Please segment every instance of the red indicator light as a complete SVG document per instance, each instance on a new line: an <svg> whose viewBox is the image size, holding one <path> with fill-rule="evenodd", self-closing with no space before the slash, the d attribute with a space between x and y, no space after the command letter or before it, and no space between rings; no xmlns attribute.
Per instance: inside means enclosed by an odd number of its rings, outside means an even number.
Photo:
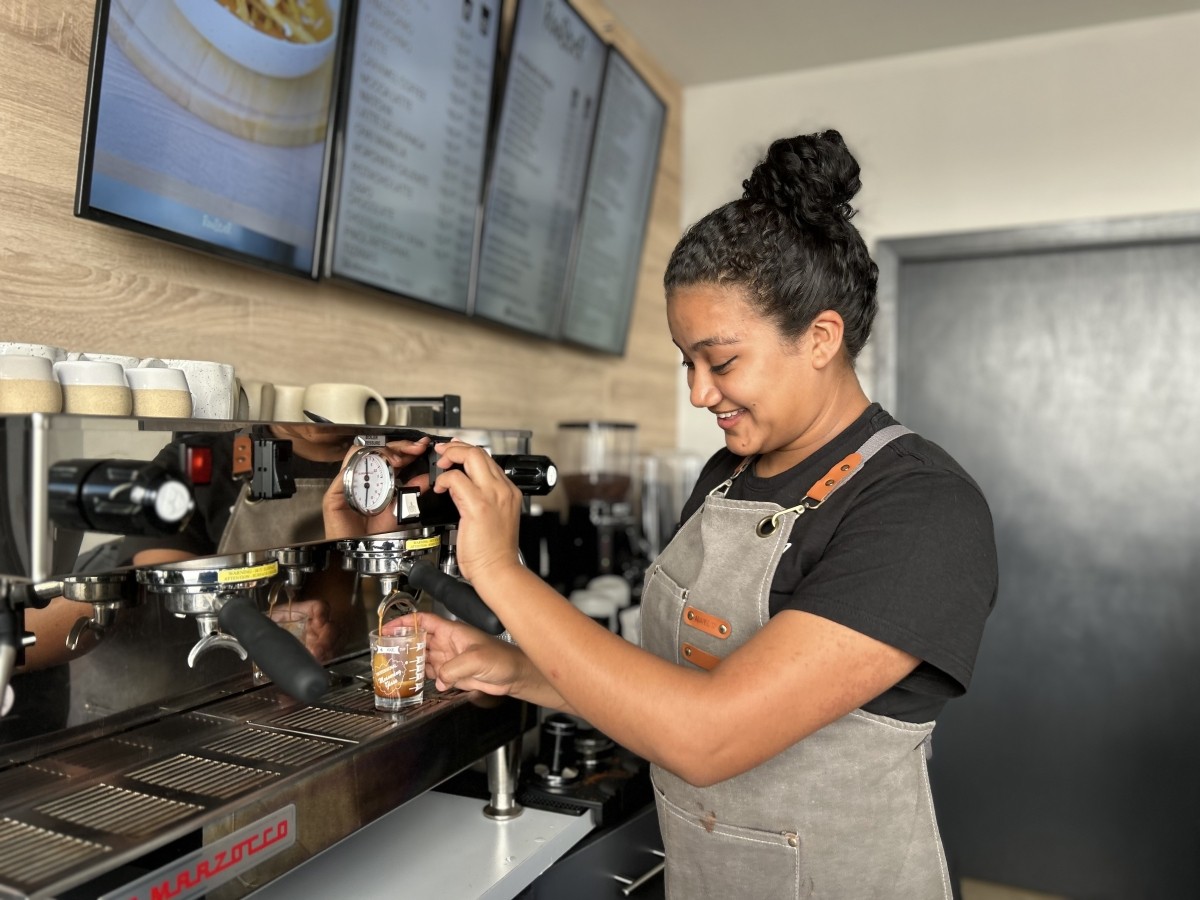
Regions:
<svg viewBox="0 0 1200 900"><path fill-rule="evenodd" d="M212 449L207 447L187 447L187 471L189 479L193 485L209 485L212 480L213 470Z"/></svg>

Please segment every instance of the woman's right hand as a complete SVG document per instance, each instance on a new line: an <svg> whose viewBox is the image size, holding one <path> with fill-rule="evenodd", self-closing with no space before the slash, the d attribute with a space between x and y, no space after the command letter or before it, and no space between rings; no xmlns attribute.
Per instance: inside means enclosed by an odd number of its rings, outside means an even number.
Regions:
<svg viewBox="0 0 1200 900"><path fill-rule="evenodd" d="M419 615L421 626L426 632L426 673L440 691L455 688L465 691L477 691L494 696L512 696L544 707L568 712L572 711L560 695L547 681L518 646L491 636L461 621L450 620L422 611ZM384 633L403 624L412 625L412 615L395 619L384 625Z"/></svg>
<svg viewBox="0 0 1200 900"><path fill-rule="evenodd" d="M432 613L418 613L421 626L426 631L426 675L435 681L438 690L457 688L465 691L476 690L495 696L515 695L524 679L530 662L514 644L499 640L461 621L445 619ZM397 624L411 624L411 615L392 620ZM385 633L393 623L384 626Z"/></svg>

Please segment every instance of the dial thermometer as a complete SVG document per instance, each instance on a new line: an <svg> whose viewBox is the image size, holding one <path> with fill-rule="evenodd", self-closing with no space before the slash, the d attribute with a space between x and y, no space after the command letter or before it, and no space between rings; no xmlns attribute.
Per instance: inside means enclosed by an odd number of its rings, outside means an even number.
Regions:
<svg viewBox="0 0 1200 900"><path fill-rule="evenodd" d="M377 447L365 446L359 448L352 454L343 471L343 488L346 501L351 508L364 515L373 516L383 512L393 499L395 492L395 476L390 464Z"/></svg>

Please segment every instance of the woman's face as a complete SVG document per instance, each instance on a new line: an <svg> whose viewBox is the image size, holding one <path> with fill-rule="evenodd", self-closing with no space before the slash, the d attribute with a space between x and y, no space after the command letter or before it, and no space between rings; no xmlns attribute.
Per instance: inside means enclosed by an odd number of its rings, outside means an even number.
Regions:
<svg viewBox="0 0 1200 900"><path fill-rule="evenodd" d="M782 337L774 324L754 312L740 287L732 285L699 284L674 289L668 300L668 321L673 341L682 353L692 405L712 411L729 450L741 456L761 455L766 463L773 453L780 460L806 448L822 406L821 367L815 365L808 337L792 340Z"/></svg>

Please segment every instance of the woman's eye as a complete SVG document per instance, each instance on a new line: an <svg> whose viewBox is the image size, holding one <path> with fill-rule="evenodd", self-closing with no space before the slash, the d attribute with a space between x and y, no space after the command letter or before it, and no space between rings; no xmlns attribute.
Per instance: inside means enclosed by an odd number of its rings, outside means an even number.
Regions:
<svg viewBox="0 0 1200 900"><path fill-rule="evenodd" d="M690 369L694 367L694 365L691 361L687 359L683 359L681 362L682 367L686 369Z"/></svg>
<svg viewBox="0 0 1200 900"><path fill-rule="evenodd" d="M711 371L715 374L722 374L727 371L730 366L736 360L736 356L724 362L711 367Z"/></svg>

